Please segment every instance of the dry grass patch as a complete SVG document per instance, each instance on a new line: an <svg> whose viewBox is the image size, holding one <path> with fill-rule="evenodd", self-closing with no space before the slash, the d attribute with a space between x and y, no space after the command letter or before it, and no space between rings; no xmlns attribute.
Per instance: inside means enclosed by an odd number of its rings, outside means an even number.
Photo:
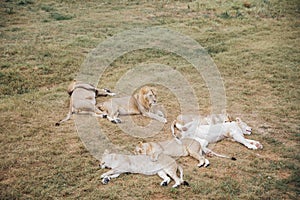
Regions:
<svg viewBox="0 0 300 200"><path fill-rule="evenodd" d="M274 0L254 1L166 1L154 3L146 1L74 1L6 0L0 4L0 98L0 140L1 148L0 179L0 199L179 199L299 199L299 88L299 7L297 1L280 1ZM184 167L185 179L189 181L191 186L174 189L159 186L160 180L158 176L123 175L106 185L101 184L100 176L105 170L98 169L98 162L86 149L78 136L72 120L59 127L53 125L67 113L69 100L65 89L70 81L76 76L87 54L101 42L117 33L134 28L155 26L168 28L189 36L199 42L209 53L218 67L226 90L227 110L235 116L239 116L253 127L253 133L249 138L260 141L264 146L264 150L252 151L237 143L229 141L223 141L212 146L215 151L237 157L237 161L215 158L210 158L211 166L206 169L197 169L195 160L188 158L182 158L177 161ZM204 81L186 60L169 52L147 49L127 53L113 62L99 82L99 86L114 89L116 82L129 70L141 64L160 63L170 66L184 75L194 89L198 99L200 113L207 114L211 111L211 102L208 90ZM146 140L163 140L171 137L169 128L172 121L178 113L176 96L163 86L157 86L159 90L159 100L167 110L168 122L157 136ZM111 141L130 152L140 139L131 137L105 119L98 119L99 124ZM134 116L137 123L144 125L149 121Z"/></svg>

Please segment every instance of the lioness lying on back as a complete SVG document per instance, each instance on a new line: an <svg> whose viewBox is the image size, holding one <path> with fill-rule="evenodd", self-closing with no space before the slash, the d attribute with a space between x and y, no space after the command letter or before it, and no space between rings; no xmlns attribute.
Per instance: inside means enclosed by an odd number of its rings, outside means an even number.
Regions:
<svg viewBox="0 0 300 200"><path fill-rule="evenodd" d="M113 96L116 94L107 89L99 89L90 84L74 80L68 87L67 91L70 96L70 104L69 111L66 117L58 122L54 125L58 126L62 123L69 120L74 113L89 113L94 115L92 116L101 117L106 117L106 115L96 107L96 98L99 96Z"/></svg>
<svg viewBox="0 0 300 200"><path fill-rule="evenodd" d="M173 157L190 156L198 160L199 162L198 167L202 167L202 166L206 167L209 165L209 161L203 157L200 143L193 139L187 138L185 138L181 140L181 144L175 139L165 141L161 142L154 142L144 143L140 142L136 147L134 152L137 154L147 155L151 156L151 161L156 161L161 154L165 154Z"/></svg>
<svg viewBox="0 0 300 200"><path fill-rule="evenodd" d="M150 157L145 155L129 155L117 154L113 153L111 154L106 150L103 155L101 161L100 166L103 170L103 168L112 168L109 171L101 175L102 181L103 184L107 184L111 178L117 178L120 174L125 173L137 173L147 175L151 175L158 174L163 180L160 185L163 186L167 186L170 181L171 181L170 176L176 183L171 187L177 187L181 184L188 185L188 183L183 180L183 171L181 166L177 165L176 161L172 158L168 156L163 154L159 156L156 162L151 161ZM180 179L176 173L178 169L180 173Z"/></svg>
<svg viewBox="0 0 300 200"><path fill-rule="evenodd" d="M111 122L116 123L121 123L121 120L117 117L120 115L130 115L141 114L144 116L157 120L161 122L166 123L167 121L164 117L162 112L161 111L153 112L151 108L157 103L156 94L155 89L147 86L144 86L139 90L137 94L130 96L118 98L113 98L105 102L98 104L99 109L106 113L107 113L107 117Z"/></svg>

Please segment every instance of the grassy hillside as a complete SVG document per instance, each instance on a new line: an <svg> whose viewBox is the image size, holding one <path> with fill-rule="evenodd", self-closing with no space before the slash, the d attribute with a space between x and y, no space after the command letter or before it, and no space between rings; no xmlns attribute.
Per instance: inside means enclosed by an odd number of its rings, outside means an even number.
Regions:
<svg viewBox="0 0 300 200"><path fill-rule="evenodd" d="M1 0L0 5L0 137L1 149L0 180L0 199L251 199L299 199L300 192L299 157L300 118L299 71L300 55L299 0L280 0L182 1L116 1L36 0ZM100 175L106 171L98 168L98 162L85 147L77 133L73 119L58 127L53 125L68 113L69 98L66 89L70 81L77 77L83 63L90 52L102 42L126 30L156 26L169 29L192 38L205 48L218 68L226 93L227 111L233 115L240 117L253 128L253 134L247 138L260 141L265 147L261 150L250 150L238 143L226 140L211 146L214 151L237 157L237 161L233 161L214 157L210 158L211 166L205 169L197 169L195 160L191 158L181 158L177 161L183 166L185 179L190 183L190 187L181 187L177 189L159 186L160 180L159 176L123 175L106 185L102 185ZM194 89L199 105L197 112L208 114L211 110L210 94L204 80L187 60L173 53L152 49L143 49L129 52L117 58L104 73L98 86L114 89L119 79L134 67L143 64L159 63L170 66L184 76ZM166 110L168 121L158 135L144 140L148 141L171 138L170 126L172 121L180 111L176 95L163 86L157 85L159 100ZM141 138L135 138L125 133L116 125L110 123L100 118L98 122L110 141L131 152ZM148 120L134 117L135 121L143 125L147 124ZM115 91L122 95L125 91Z"/></svg>

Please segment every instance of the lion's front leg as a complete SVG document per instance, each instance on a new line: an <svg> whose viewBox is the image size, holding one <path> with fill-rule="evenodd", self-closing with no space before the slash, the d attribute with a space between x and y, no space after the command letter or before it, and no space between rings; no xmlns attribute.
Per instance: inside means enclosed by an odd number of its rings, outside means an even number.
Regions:
<svg viewBox="0 0 300 200"><path fill-rule="evenodd" d="M165 118L153 113L149 112L145 112L144 114L143 112L143 116L150 117L148 118L154 119L163 123L167 123L167 119L165 119Z"/></svg>
<svg viewBox="0 0 300 200"><path fill-rule="evenodd" d="M263 146L260 142L255 140L245 139L245 140L251 144L256 146L258 149L262 149L263 147Z"/></svg>
<svg viewBox="0 0 300 200"><path fill-rule="evenodd" d="M233 139L238 142L242 144L248 148L251 149L255 150L259 148L254 144L253 144L245 139L243 135L237 134L233 134Z"/></svg>
<svg viewBox="0 0 300 200"><path fill-rule="evenodd" d="M109 184L107 183L111 180L109 179L116 178L122 173L119 173L114 170L109 170L109 171L101 175L100 178L102 178L102 183L105 184Z"/></svg>

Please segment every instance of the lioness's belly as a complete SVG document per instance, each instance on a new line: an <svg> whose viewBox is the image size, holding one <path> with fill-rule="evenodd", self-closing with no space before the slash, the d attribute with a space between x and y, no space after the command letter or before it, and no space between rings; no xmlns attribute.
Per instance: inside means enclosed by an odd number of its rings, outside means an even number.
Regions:
<svg viewBox="0 0 300 200"><path fill-rule="evenodd" d="M207 140L209 143L212 142L216 142L221 140L224 139L224 134L223 136L224 128L222 124L217 124L219 125L202 125L198 127L197 128L195 132L195 136L199 137L199 138Z"/></svg>
<svg viewBox="0 0 300 200"><path fill-rule="evenodd" d="M145 155L131 155L133 156L128 156L126 160L123 159L123 163L116 168L119 170L125 172L136 173L148 175L153 175L164 169L166 167L170 167L175 161L171 158L167 156L163 155L156 161L155 162L151 161L150 157Z"/></svg>

